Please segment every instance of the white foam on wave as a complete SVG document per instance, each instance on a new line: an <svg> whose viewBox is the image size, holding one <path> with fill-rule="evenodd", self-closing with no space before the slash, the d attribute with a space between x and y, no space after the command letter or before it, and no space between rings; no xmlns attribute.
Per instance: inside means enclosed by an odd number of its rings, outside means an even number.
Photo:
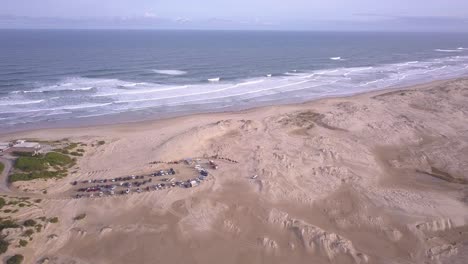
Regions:
<svg viewBox="0 0 468 264"><path fill-rule="evenodd" d="M102 115L155 107L178 106L161 111L179 111L193 109L197 107L214 107L218 105L241 105L254 104L258 101L263 101L299 100L305 100L333 95L351 94L399 85L406 85L443 78L455 77L468 73L468 56L453 56L422 61L413 61L367 67L343 68L335 68L310 71L290 71L291 76L276 76L247 79L235 82L229 80L209 84L205 82L179 86L150 83L137 83L113 79L99 79L77 78L58 85L45 87L51 89L87 89L91 87L96 87L90 94L73 93L53 99L47 96L45 104L20 107L21 104L28 104L32 102L39 102L38 95L18 94L12 95L8 98L0 98L0 114L19 113L17 120L28 118L35 120L39 117L53 113L72 112L69 117L86 116L97 114ZM90 101L90 96L99 98L99 103L94 99ZM12 102L20 106L10 106Z"/></svg>
<svg viewBox="0 0 468 264"><path fill-rule="evenodd" d="M468 50L468 48L460 47L458 47L457 50Z"/></svg>
<svg viewBox="0 0 468 264"><path fill-rule="evenodd" d="M162 70L154 69L156 70L151 70L154 72L158 74L169 75L176 76L180 75L184 75L188 73L186 71L178 70Z"/></svg>
<svg viewBox="0 0 468 264"><path fill-rule="evenodd" d="M184 85L180 86L173 86L165 88L147 89L137 90L125 92L105 93L93 95L93 97L105 97L118 95L130 95L145 94L161 92L167 91L171 91L176 90L185 89L189 87L188 85Z"/></svg>
<svg viewBox="0 0 468 264"><path fill-rule="evenodd" d="M21 105L38 104L44 102L44 100L35 100L33 101L10 101L0 102L0 106L8 106Z"/></svg>
<svg viewBox="0 0 468 264"><path fill-rule="evenodd" d="M8 110L4 112L0 112L1 114L22 113L45 112L51 111L66 110L76 110L83 109L100 107L107 106L112 104L114 103L103 103L99 104L95 103L87 103L89 104L84 103L86 104L74 105L67 105L53 108L49 108L29 109L9 110Z"/></svg>
<svg viewBox="0 0 468 264"><path fill-rule="evenodd" d="M218 82L222 79L219 77L215 78L211 78L207 80L210 82Z"/></svg>
<svg viewBox="0 0 468 264"><path fill-rule="evenodd" d="M331 57L328 59L332 60L337 61L343 61L345 60L341 57Z"/></svg>
<svg viewBox="0 0 468 264"><path fill-rule="evenodd" d="M448 53L456 52L460 52L463 50L457 49L435 49L435 51L440 52L450 52Z"/></svg>

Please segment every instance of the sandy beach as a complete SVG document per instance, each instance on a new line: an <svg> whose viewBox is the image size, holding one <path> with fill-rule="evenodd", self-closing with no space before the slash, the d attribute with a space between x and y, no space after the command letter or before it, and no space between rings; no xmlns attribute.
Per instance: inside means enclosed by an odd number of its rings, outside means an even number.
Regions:
<svg viewBox="0 0 468 264"><path fill-rule="evenodd" d="M6 255L23 254L27 263L353 263L468 263L468 79L456 79L397 89L380 91L339 98L327 98L302 104L265 107L237 112L194 115L155 121L88 127L38 130L0 135L0 142L21 139L80 142L85 152L66 178L17 182L6 188L0 188L5 198L26 197L37 200L34 204L2 215L20 221L45 217L57 217L59 221L44 223L40 232L35 232L25 247L16 247L25 228L7 228L1 232L11 244ZM198 186L191 188L169 188L156 191L92 198L73 198L76 187L71 182L146 174L174 167L177 179L186 180L196 175L191 165L163 163L187 159L201 159L202 164L213 158L219 169L208 168L209 177Z"/></svg>

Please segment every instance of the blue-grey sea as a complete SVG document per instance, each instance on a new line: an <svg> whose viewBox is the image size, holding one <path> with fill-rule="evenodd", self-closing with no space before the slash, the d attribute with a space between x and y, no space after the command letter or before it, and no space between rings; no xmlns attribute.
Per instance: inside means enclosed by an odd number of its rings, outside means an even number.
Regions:
<svg viewBox="0 0 468 264"><path fill-rule="evenodd" d="M330 96L346 95L391 87L414 84L462 76L468 74L468 35L447 33L366 33L235 31L66 30L0 30L0 132L22 127L47 127L76 122L80 123L132 121L192 113L222 111L274 104L298 102Z"/></svg>

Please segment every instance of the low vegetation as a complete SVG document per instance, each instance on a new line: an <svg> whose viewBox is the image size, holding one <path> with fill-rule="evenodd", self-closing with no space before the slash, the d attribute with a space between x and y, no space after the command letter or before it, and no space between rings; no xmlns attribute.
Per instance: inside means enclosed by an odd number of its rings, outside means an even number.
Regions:
<svg viewBox="0 0 468 264"><path fill-rule="evenodd" d="M34 230L32 229L28 229L24 231L21 236L26 237L30 237L34 234Z"/></svg>
<svg viewBox="0 0 468 264"><path fill-rule="evenodd" d="M78 221L83 219L87 216L85 215L87 214L83 213L81 214L80 214L74 217L73 220Z"/></svg>
<svg viewBox="0 0 468 264"><path fill-rule="evenodd" d="M4 164L0 162L0 174L4 171L5 167L5 165Z"/></svg>
<svg viewBox="0 0 468 264"><path fill-rule="evenodd" d="M10 228L17 228L20 226L17 223L10 219L0 219L0 233L3 229Z"/></svg>
<svg viewBox="0 0 468 264"><path fill-rule="evenodd" d="M48 220L50 223L58 223L59 221L58 217L53 217Z"/></svg>
<svg viewBox="0 0 468 264"><path fill-rule="evenodd" d="M0 209L2 209L6 204L6 202L4 198L0 198Z"/></svg>
<svg viewBox="0 0 468 264"><path fill-rule="evenodd" d="M20 264L22 263L24 259L23 255L17 254L7 259L6 264Z"/></svg>
<svg viewBox="0 0 468 264"><path fill-rule="evenodd" d="M23 225L28 227L35 226L37 224L35 220L31 219L27 219L29 220L25 220L23 224Z"/></svg>
<svg viewBox="0 0 468 264"><path fill-rule="evenodd" d="M19 246L22 247L23 247L27 246L28 242L27 240L20 239L19 242Z"/></svg>
<svg viewBox="0 0 468 264"><path fill-rule="evenodd" d="M101 140L102 141L98 141L97 144L98 145L100 146L105 144L105 141Z"/></svg>
<svg viewBox="0 0 468 264"><path fill-rule="evenodd" d="M0 237L0 255L6 252L7 251L9 246L9 242L4 239L4 237Z"/></svg>
<svg viewBox="0 0 468 264"><path fill-rule="evenodd" d="M38 179L45 179L65 177L68 171L67 170L75 164L75 160L69 156L61 153L55 152L49 152L48 154L42 155L29 156L25 155L19 156L14 165L15 171L9 178L10 182L23 181Z"/></svg>

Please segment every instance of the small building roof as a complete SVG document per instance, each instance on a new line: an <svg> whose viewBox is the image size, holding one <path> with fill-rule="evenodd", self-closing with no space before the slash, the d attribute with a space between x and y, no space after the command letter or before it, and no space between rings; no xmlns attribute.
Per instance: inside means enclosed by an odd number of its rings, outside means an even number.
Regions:
<svg viewBox="0 0 468 264"><path fill-rule="evenodd" d="M23 142L25 143L16 144L12 147L17 148L39 148L40 146L40 144L36 142Z"/></svg>

